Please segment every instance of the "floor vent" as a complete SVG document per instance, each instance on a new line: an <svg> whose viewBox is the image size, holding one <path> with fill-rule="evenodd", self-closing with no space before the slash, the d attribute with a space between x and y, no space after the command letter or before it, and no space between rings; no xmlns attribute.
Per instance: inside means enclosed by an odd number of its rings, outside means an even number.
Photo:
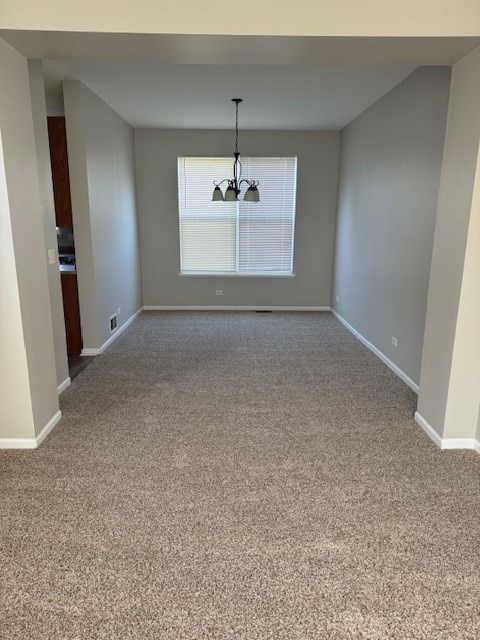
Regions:
<svg viewBox="0 0 480 640"><path fill-rule="evenodd" d="M113 333L118 327L118 314L116 313L109 318L110 326L110 333Z"/></svg>
<svg viewBox="0 0 480 640"><path fill-rule="evenodd" d="M270 313L273 311L269 310L255 310L256 313Z"/></svg>

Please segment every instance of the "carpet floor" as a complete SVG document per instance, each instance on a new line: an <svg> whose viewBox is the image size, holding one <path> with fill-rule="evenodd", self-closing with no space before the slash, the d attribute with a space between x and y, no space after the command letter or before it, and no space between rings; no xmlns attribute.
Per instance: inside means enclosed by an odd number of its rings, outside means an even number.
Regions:
<svg viewBox="0 0 480 640"><path fill-rule="evenodd" d="M413 421L416 395L329 313L215 313L151 312L142 314L101 357L96 358L61 396L62 421L36 451L0 451L0 638L8 640L165 640L217 640L426 639L431 640L476 639L480 638L480 457L472 451L439 451Z"/></svg>

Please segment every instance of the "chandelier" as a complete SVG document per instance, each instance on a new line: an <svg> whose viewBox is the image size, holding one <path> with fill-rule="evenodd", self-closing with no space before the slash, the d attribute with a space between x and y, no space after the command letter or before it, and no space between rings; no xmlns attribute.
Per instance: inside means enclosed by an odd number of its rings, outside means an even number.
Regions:
<svg viewBox="0 0 480 640"><path fill-rule="evenodd" d="M258 187L259 183L257 180L250 180L242 177L242 165L239 158L240 154L238 151L238 111L239 105L243 100L240 98L235 98L231 101L235 103L236 116L235 127L235 145L233 171L233 179L227 178L220 181L213 181L215 186L213 192L212 201L224 201L228 202L237 201L241 191L241 185L245 182L248 186L242 200L249 202L260 202ZM224 195L220 187L224 182L229 182Z"/></svg>

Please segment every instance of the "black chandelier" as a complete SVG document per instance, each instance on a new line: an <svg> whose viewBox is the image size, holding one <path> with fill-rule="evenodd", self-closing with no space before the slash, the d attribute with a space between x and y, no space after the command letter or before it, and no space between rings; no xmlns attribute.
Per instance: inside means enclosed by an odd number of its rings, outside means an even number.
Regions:
<svg viewBox="0 0 480 640"><path fill-rule="evenodd" d="M212 197L212 201L226 201L228 202L237 201L240 194L242 183L246 183L248 187L244 195L243 200L249 202L259 202L258 181L242 178L242 165L239 159L240 155L238 151L238 111L239 105L243 100L240 98L235 98L231 101L235 103L236 114L235 131L235 145L233 171L233 179L227 178L220 181L213 181L215 186ZM229 182L224 195L219 186L225 182Z"/></svg>

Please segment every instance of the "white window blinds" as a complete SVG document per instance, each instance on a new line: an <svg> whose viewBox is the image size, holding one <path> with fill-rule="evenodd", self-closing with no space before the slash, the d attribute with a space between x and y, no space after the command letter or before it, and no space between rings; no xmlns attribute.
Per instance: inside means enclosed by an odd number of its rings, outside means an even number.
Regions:
<svg viewBox="0 0 480 640"><path fill-rule="evenodd" d="M243 176L259 180L260 202L212 202L213 181L232 176L233 170L233 158L179 157L178 162L180 247L181 274L291 275L293 271L293 258L296 178L296 157L262 158L258 157L242 158Z"/></svg>

